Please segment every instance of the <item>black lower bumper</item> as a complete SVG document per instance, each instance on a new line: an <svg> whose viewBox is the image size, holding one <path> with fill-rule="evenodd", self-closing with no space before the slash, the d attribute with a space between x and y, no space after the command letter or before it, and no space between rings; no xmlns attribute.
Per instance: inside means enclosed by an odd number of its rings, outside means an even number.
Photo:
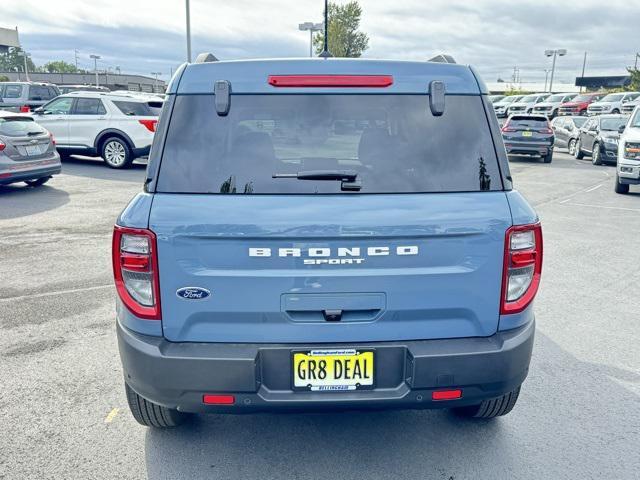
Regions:
<svg viewBox="0 0 640 480"><path fill-rule="evenodd" d="M522 155L541 156L545 156L553 151L553 143L549 144L550 143L509 142L505 141L505 147L508 155Z"/></svg>
<svg viewBox="0 0 640 480"><path fill-rule="evenodd" d="M520 328L498 333L490 337L340 345L171 343L162 338L137 334L117 323L118 341L126 382L138 394L155 403L187 412L218 412L237 413L274 410L314 410L352 408L446 408L476 404L485 399L500 396L517 388L527 376L536 325L532 322ZM291 386L292 373L291 356L292 349L342 347L373 348L376 353L376 389L345 392L330 392L292 391ZM203 394L231 394L236 398L233 405L214 406L203 404ZM462 398L448 401L432 401L432 391L444 389L462 389Z"/></svg>

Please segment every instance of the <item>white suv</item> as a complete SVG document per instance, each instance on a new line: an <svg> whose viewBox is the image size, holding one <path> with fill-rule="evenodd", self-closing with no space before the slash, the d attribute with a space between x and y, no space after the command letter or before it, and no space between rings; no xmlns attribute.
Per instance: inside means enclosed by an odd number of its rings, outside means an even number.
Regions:
<svg viewBox="0 0 640 480"><path fill-rule="evenodd" d="M156 127L158 115L157 99L151 100L132 95L82 91L69 93L58 97L33 112L37 122L52 132L56 139L58 150L62 158L71 154L77 154L93 156L98 155L102 157L107 165L112 168L127 168L136 158L148 155Z"/></svg>
<svg viewBox="0 0 640 480"><path fill-rule="evenodd" d="M640 92L624 92L620 93L616 93L608 94L599 101L591 103L587 110L587 115L614 114L622 113L624 105L635 100L640 94Z"/></svg>
<svg viewBox="0 0 640 480"><path fill-rule="evenodd" d="M629 120L618 142L618 157L617 161L615 191L619 193L625 194L629 192L629 185L636 185L640 184L640 106L638 106Z"/></svg>

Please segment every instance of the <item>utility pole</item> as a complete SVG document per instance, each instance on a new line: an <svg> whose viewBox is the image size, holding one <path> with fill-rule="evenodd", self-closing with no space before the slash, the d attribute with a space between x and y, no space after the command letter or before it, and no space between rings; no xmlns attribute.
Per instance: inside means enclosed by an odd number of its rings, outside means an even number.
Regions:
<svg viewBox="0 0 640 480"><path fill-rule="evenodd" d="M585 74L587 57L587 53L585 50L584 55L583 61L582 72L581 77L584 78ZM583 88L581 85L580 90L581 93L583 89Z"/></svg>
<svg viewBox="0 0 640 480"><path fill-rule="evenodd" d="M75 63L76 72L78 69L78 53L79 53L78 49L74 49Z"/></svg>
<svg viewBox="0 0 640 480"><path fill-rule="evenodd" d="M92 54L90 56L91 59L94 59L94 67L95 77L96 87L100 86L99 85L99 79L97 67L97 60L101 58L101 56Z"/></svg>
<svg viewBox="0 0 640 480"><path fill-rule="evenodd" d="M638 68L638 60L640 57L640 53L636 53L634 66L634 70L637 70Z"/></svg>
<svg viewBox="0 0 640 480"><path fill-rule="evenodd" d="M151 72L151 74L155 76L154 90L154 94L158 92L158 76L161 75L161 72Z"/></svg>
<svg viewBox="0 0 640 480"><path fill-rule="evenodd" d="M190 14L190 0L186 0L186 32L187 54L187 62L191 63L192 56L191 49L191 37Z"/></svg>
<svg viewBox="0 0 640 480"><path fill-rule="evenodd" d="M28 61L28 53L27 55L26 51L22 50L22 53L24 61L24 68L26 81L29 82L30 80L28 70L28 64L27 59Z"/></svg>

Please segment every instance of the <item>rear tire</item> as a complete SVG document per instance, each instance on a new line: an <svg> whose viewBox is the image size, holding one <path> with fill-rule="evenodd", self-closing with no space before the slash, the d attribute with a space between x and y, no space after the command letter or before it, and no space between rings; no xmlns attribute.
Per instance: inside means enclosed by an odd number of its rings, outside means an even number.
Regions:
<svg viewBox="0 0 640 480"><path fill-rule="evenodd" d="M179 411L158 405L147 400L142 397L135 392L125 383L125 387L127 399L131 413L137 422L144 426L158 428L170 428L175 427L183 423L187 415Z"/></svg>
<svg viewBox="0 0 640 480"><path fill-rule="evenodd" d="M611 111L613 112L610 113L615 114L620 114L619 108L618 110L617 108Z"/></svg>
<svg viewBox="0 0 640 480"><path fill-rule="evenodd" d="M101 151L101 156L105 162L110 168L119 169L123 169L129 167L133 160L132 152L126 141L119 137L109 137L102 142Z"/></svg>
<svg viewBox="0 0 640 480"><path fill-rule="evenodd" d="M568 153L573 156L575 155L576 144L576 140L575 139L571 139L569 142L568 147Z"/></svg>
<svg viewBox="0 0 640 480"><path fill-rule="evenodd" d="M574 155L575 158L580 160L584 158L584 154L581 149L581 143L579 139L576 142L575 148Z"/></svg>
<svg viewBox="0 0 640 480"><path fill-rule="evenodd" d="M52 177L50 176L46 176L48 177L43 177L33 180L25 180L25 182L28 186L33 187L37 187L42 185L49 181Z"/></svg>
<svg viewBox="0 0 640 480"><path fill-rule="evenodd" d="M595 143L593 147L592 158L592 164L595 165L602 165L600 147L598 143Z"/></svg>
<svg viewBox="0 0 640 480"><path fill-rule="evenodd" d="M484 400L481 404L471 406L454 408L453 412L458 415L464 417L489 419L508 414L514 407L518 399L521 387L515 388L515 390L500 397Z"/></svg>
<svg viewBox="0 0 640 480"><path fill-rule="evenodd" d="M553 151L550 151L547 155L542 157L543 163L551 163L553 158Z"/></svg>
<svg viewBox="0 0 640 480"><path fill-rule="evenodd" d="M620 183L620 181L618 175L616 175L615 192L619 194L627 194L629 191L629 184L624 184Z"/></svg>

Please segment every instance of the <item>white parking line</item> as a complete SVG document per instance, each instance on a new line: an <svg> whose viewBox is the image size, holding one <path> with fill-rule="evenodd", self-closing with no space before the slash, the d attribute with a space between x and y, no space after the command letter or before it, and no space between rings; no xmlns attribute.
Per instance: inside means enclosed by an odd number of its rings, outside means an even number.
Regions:
<svg viewBox="0 0 640 480"><path fill-rule="evenodd" d="M600 184L595 186L585 191L585 193L587 193L591 192L600 188L605 184L602 183Z"/></svg>
<svg viewBox="0 0 640 480"><path fill-rule="evenodd" d="M104 285L89 287L56 291L40 293L39 294L23 295L10 297L0 298L0 302L5 302L24 299L29 299L60 295L89 291L109 288L113 288L113 284L107 284L109 285Z"/></svg>
<svg viewBox="0 0 640 480"><path fill-rule="evenodd" d="M577 203L573 202L569 203L566 203L562 202L566 205L574 206L578 206L592 208L596 208L616 210L639 212L640 212L640 209L636 208L617 207L613 206L596 205L590 204Z"/></svg>

